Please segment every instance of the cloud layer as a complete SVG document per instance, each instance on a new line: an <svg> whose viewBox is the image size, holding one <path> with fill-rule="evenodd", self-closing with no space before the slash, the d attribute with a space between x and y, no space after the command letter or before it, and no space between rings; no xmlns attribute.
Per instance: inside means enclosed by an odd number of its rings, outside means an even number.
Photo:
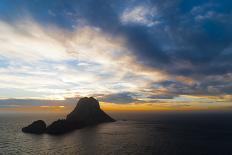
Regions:
<svg viewBox="0 0 232 155"><path fill-rule="evenodd" d="M215 105L221 102L229 105L231 102L232 90L232 55L231 2L225 1L188 1L176 0L154 1L150 0L142 1L116 1L112 0L106 1L95 0L83 1L49 1L45 4L39 1L25 1L15 4L7 1L0 5L0 41L0 84L0 98L4 98L63 99L83 95L91 95L97 97L103 102L109 102L119 104L132 104L165 102L171 106L180 101L193 102L193 97L204 106L210 102Z"/></svg>

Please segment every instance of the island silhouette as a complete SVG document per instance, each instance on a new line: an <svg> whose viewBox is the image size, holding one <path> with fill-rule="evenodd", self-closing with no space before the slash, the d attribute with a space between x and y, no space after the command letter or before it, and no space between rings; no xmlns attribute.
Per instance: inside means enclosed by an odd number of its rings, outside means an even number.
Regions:
<svg viewBox="0 0 232 155"><path fill-rule="evenodd" d="M62 134L73 131L74 130L82 128L89 126L96 125L102 123L110 122L114 122L115 120L105 113L100 107L99 103L95 98L91 97L84 97L79 100L75 108L71 113L67 115L66 119L60 119L54 122L47 126L46 127L46 123L42 120L38 120L27 126L22 128L22 131L26 133L39 134L45 133L52 134Z"/></svg>

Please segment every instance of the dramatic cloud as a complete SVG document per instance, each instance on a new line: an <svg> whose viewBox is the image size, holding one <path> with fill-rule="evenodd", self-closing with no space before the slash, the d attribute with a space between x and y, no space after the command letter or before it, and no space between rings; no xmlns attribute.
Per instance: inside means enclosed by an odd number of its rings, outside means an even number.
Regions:
<svg viewBox="0 0 232 155"><path fill-rule="evenodd" d="M154 103L160 102L164 105L173 105L180 101L191 102L195 99L204 106L208 106L208 103L216 104L223 102L230 103L232 76L232 21L232 2L226 0L218 1L214 0L210 1L158 0L133 1L113 0L104 1L98 0L92 0L68 1L59 0L45 2L39 1L25 1L13 3L6 1L0 5L0 84L0 98L19 98L64 99L68 97L90 95L97 96L103 102L119 103L123 104Z"/></svg>
<svg viewBox="0 0 232 155"><path fill-rule="evenodd" d="M88 26L78 27L75 31L67 32L63 29L51 26L45 28L34 21L26 18L25 21L14 23L14 26L7 22L2 21L0 25L0 33L4 34L0 37L3 41L0 45L2 65L0 69L1 75L0 80L2 84L0 87L3 97L38 98L55 99L62 99L66 97L78 95L88 95L96 92L101 93L112 93L120 91L135 91L146 85L147 82L157 81L165 79L166 75L157 69L149 68L139 64L136 64L136 60L131 51L125 46L126 42L123 37L106 34L98 28Z"/></svg>

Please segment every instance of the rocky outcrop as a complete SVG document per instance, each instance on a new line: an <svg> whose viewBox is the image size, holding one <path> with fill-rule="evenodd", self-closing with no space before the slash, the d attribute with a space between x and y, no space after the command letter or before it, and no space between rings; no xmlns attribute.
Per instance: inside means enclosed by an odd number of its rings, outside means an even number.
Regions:
<svg viewBox="0 0 232 155"><path fill-rule="evenodd" d="M70 122L85 125L92 125L104 122L111 122L115 120L113 119L103 111L100 108L99 102L94 98L92 97L89 98L87 97L80 99L75 109L68 115L67 116L66 120Z"/></svg>
<svg viewBox="0 0 232 155"><path fill-rule="evenodd" d="M106 122L114 122L115 120L108 115L102 110L101 109L99 103L96 99L92 97L88 98L89 97L85 97L80 99L75 108L71 113L67 115L66 119L56 121L51 124L46 128L46 125L43 120L41 123L41 120L34 122L30 125L26 127L23 128L22 131L28 133L37 133L60 134L66 133L77 129L82 128L88 126ZM42 129L42 125L43 123L43 127Z"/></svg>
<svg viewBox="0 0 232 155"><path fill-rule="evenodd" d="M75 129L77 129L76 125L72 124L67 121L63 119L64 120L59 120L55 121L47 127L46 133L51 134L60 134L69 132Z"/></svg>
<svg viewBox="0 0 232 155"><path fill-rule="evenodd" d="M22 131L28 133L41 134L45 132L46 130L46 123L42 120L39 120L35 121L31 124L26 127L22 128Z"/></svg>

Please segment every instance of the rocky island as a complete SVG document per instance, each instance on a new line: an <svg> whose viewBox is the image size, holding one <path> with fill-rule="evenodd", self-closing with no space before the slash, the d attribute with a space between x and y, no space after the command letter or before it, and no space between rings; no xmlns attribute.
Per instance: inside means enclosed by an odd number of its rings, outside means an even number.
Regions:
<svg viewBox="0 0 232 155"><path fill-rule="evenodd" d="M114 122L115 120L108 115L102 110L101 109L99 103L95 98L91 97L84 97L79 100L76 107L75 108L71 113L67 115L66 119L60 119L47 126L46 127L46 123L42 120L39 120L34 122L26 127L22 128L22 131L26 133L41 134L41 133L56 134L63 134L74 130L77 129L83 128L87 126L96 125L101 123L110 122Z"/></svg>

